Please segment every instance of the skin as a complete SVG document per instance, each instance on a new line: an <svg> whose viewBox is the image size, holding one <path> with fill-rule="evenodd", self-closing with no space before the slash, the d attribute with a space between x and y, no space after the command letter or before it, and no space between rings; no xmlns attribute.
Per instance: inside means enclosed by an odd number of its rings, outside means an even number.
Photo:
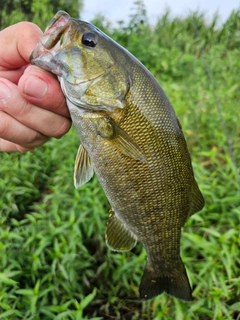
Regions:
<svg viewBox="0 0 240 320"><path fill-rule="evenodd" d="M51 73L42 70L35 66L29 65L29 56L41 37L42 31L34 24L27 22L21 22L5 29L0 32L0 152L24 152L31 151L35 148L42 145L52 137L59 138L69 131L71 124L70 116L67 108L65 100L57 80Z"/></svg>

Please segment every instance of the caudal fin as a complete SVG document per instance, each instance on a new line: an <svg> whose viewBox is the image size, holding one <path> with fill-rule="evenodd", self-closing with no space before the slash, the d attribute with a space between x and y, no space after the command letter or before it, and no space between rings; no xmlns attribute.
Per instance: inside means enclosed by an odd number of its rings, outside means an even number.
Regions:
<svg viewBox="0 0 240 320"><path fill-rule="evenodd" d="M180 270L174 272L173 274L169 273L164 273L156 272L150 268L149 268L147 263L142 279L139 290L141 299L144 300L150 299L164 292L165 292L181 300L188 301L192 301L192 292L186 272L186 271L184 266L182 262Z"/></svg>

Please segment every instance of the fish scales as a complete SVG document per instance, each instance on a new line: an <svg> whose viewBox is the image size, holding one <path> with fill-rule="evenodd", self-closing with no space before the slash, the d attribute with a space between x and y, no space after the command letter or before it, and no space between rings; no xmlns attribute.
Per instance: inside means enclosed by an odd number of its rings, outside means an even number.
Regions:
<svg viewBox="0 0 240 320"><path fill-rule="evenodd" d="M181 229L189 216L203 207L204 201L194 177L190 158L182 130L171 104L160 86L153 76L137 59L91 24L72 18L65 12L58 12L42 36L50 39L45 46L40 42L31 55L31 62L57 75L66 98L72 119L81 141L75 164L75 186L79 187L88 181L95 172L112 208L110 214L106 235L107 244L112 249L118 251L132 250L138 240L142 243L147 253L147 262L140 286L140 296L144 301L164 292L189 302L192 298L190 284L180 256L180 247ZM64 37L60 33L59 28L62 28Z"/></svg>

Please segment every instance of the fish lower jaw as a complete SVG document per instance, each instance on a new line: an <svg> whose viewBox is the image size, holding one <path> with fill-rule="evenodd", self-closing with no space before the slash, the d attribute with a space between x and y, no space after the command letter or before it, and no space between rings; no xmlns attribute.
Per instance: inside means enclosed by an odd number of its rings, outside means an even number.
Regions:
<svg viewBox="0 0 240 320"><path fill-rule="evenodd" d="M33 53L30 57L30 60L32 65L35 65L42 69L50 72L54 74L59 78L62 76L62 73L60 69L56 67L55 63L51 61L52 56L50 52L49 54L46 55L41 57L42 56L38 56L34 57Z"/></svg>

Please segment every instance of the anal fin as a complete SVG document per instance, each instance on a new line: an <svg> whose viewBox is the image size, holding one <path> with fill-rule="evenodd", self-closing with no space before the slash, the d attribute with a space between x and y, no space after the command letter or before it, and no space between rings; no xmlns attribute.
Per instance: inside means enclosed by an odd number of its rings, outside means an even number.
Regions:
<svg viewBox="0 0 240 320"><path fill-rule="evenodd" d="M74 184L75 188L79 188L91 179L94 173L94 172L91 160L87 152L83 146L84 145L80 145L77 154L75 162L74 173Z"/></svg>
<svg viewBox="0 0 240 320"><path fill-rule="evenodd" d="M132 249L136 244L137 240L133 235L124 225L118 218L115 214L113 210L110 210L110 216L108 221L108 225L106 233L106 242L108 246L111 250L118 251L128 251Z"/></svg>

